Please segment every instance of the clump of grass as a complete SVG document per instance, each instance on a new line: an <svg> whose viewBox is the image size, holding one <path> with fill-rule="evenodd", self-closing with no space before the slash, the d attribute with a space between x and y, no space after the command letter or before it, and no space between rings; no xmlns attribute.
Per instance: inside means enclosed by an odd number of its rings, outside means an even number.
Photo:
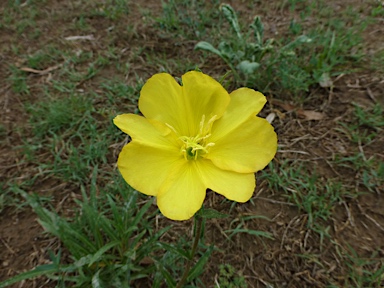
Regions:
<svg viewBox="0 0 384 288"><path fill-rule="evenodd" d="M171 226L155 231L153 223L156 212L149 212L152 200L143 205L138 205L138 193L128 187L121 178L115 178L113 185L107 185L99 188L96 183L98 168L94 168L92 178L92 184L89 191L82 185L82 200L75 200L78 207L76 215L69 220L59 216L53 209L46 209L39 201L39 197L32 196L21 190L19 192L32 207L39 217L39 223L44 227L45 231L57 237L69 253L69 263L61 263L60 254L51 256L53 263L41 266L25 274L20 275L4 283L11 283L37 275L45 275L63 284L72 283L73 287L129 287L132 282L141 278L148 278L157 270L152 257L156 258L156 251L161 249L157 244L160 238ZM145 217L143 215L148 212L150 213Z"/></svg>

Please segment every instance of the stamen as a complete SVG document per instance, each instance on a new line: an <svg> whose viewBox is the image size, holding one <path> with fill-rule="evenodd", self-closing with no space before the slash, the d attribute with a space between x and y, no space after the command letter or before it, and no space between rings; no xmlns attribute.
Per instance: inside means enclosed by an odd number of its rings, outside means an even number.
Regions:
<svg viewBox="0 0 384 288"><path fill-rule="evenodd" d="M204 126L205 120L205 114L203 114L202 117L201 122L200 120L200 125L199 129L200 127L199 131L199 135L202 135L203 133Z"/></svg>
<svg viewBox="0 0 384 288"><path fill-rule="evenodd" d="M177 133L177 132L175 128L169 124L167 123L164 124L169 128L174 132L175 132L176 135Z"/></svg>
<svg viewBox="0 0 384 288"><path fill-rule="evenodd" d="M215 146L215 143L209 142L207 140L211 135L210 131L212 127L213 122L217 119L217 115L212 116L206 124L205 119L207 118L203 114L199 126L199 134L193 137L185 136L178 137L183 143L183 144L180 150L184 156L186 160L196 160L201 157L205 154L209 153L209 147ZM171 125L167 124L167 126L171 129L177 134L175 130Z"/></svg>
<svg viewBox="0 0 384 288"><path fill-rule="evenodd" d="M217 115L215 115L211 118L210 119L207 123L208 126L210 126L210 129L213 123L217 118Z"/></svg>

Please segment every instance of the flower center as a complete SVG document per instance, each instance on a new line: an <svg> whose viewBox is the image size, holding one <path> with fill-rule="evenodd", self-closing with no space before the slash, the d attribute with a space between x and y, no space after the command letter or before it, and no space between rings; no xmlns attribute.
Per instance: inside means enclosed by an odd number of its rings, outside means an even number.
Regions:
<svg viewBox="0 0 384 288"><path fill-rule="evenodd" d="M213 144L215 143L207 143L206 138L207 138L211 135L210 134L206 134L208 135L202 136L198 135L194 137L190 137L184 136L178 138L183 142L183 146L181 147L181 151L184 155L184 157L188 160L196 160L204 155L204 154L208 153L208 148L215 145Z"/></svg>
<svg viewBox="0 0 384 288"><path fill-rule="evenodd" d="M210 132L212 127L213 122L217 119L217 114L211 118L206 122L205 119L205 115L203 115L199 127L199 133L195 136L183 136L177 137L181 140L182 144L181 148L181 152L184 156L186 160L196 160L202 157L209 152L209 148L215 145L215 143L210 142L206 140L211 136ZM176 132L174 128L169 125L168 126Z"/></svg>

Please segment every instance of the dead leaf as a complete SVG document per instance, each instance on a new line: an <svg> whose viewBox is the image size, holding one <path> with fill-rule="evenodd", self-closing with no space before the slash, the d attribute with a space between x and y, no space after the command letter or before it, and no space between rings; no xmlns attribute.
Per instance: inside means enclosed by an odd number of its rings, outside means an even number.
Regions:
<svg viewBox="0 0 384 288"><path fill-rule="evenodd" d="M307 110L299 109L293 105L292 104L281 101L280 100L272 99L270 102L273 104L282 108L286 111L289 112L295 111L296 112L298 117L307 120L321 120L325 117L325 113L318 112L311 110Z"/></svg>
<svg viewBox="0 0 384 288"><path fill-rule="evenodd" d="M318 112L311 110L304 110L300 109L296 111L298 117L303 118L307 120L322 120L325 116L325 114L320 112Z"/></svg>
<svg viewBox="0 0 384 288"><path fill-rule="evenodd" d="M145 256L140 262L141 265L150 265L154 263L154 260L151 258L147 256Z"/></svg>
<svg viewBox="0 0 384 288"><path fill-rule="evenodd" d="M285 111L290 112L295 110L297 108L293 105L276 99L272 99L272 100L269 101L274 105L278 106L284 109Z"/></svg>

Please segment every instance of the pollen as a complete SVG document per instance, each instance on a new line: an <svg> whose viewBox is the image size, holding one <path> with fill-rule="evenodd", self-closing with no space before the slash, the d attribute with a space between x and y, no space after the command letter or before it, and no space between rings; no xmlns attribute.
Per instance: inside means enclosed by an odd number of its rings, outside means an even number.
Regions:
<svg viewBox="0 0 384 288"><path fill-rule="evenodd" d="M215 115L206 122L205 119L207 118L203 115L199 125L199 131L197 135L192 137L188 136L180 136L179 138L182 143L181 152L184 156L186 160L196 160L202 157L209 152L209 148L216 144L207 140L211 135L211 130L213 122L217 119L217 115Z"/></svg>

